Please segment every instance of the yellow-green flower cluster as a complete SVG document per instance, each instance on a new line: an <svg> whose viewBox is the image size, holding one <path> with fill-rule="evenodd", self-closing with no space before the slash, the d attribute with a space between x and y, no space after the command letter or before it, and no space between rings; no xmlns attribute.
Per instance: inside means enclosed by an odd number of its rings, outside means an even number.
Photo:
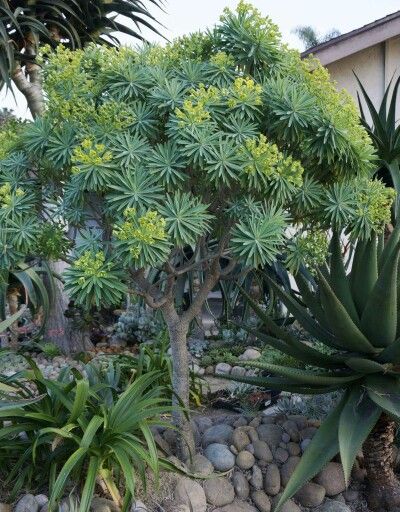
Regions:
<svg viewBox="0 0 400 512"><path fill-rule="evenodd" d="M386 187L380 180L362 180L360 183L360 188L357 194L357 204L356 215L357 217L366 219L371 229L377 233L381 233L384 229L385 225L391 222L391 208L396 195L395 189Z"/></svg>
<svg viewBox="0 0 400 512"><path fill-rule="evenodd" d="M97 110L95 120L98 125L114 129L117 131L123 130L127 128L135 122L135 115L129 111L125 103L114 101L107 101L101 105Z"/></svg>
<svg viewBox="0 0 400 512"><path fill-rule="evenodd" d="M297 273L302 264L306 266L313 274L316 269L324 264L328 255L329 243L326 232L322 230L317 229L311 232L306 232L292 240L288 247L288 252L286 258L286 265L293 274Z"/></svg>
<svg viewBox="0 0 400 512"><path fill-rule="evenodd" d="M85 251L83 255L78 258L73 264L74 268L80 270L83 274L79 279L79 284L84 284L88 278L95 277L101 278L106 277L107 274L105 262L105 256L103 251L99 251L95 254L90 251Z"/></svg>
<svg viewBox="0 0 400 512"><path fill-rule="evenodd" d="M0 203L2 208L6 208L12 205L13 198L16 197L21 197L25 195L25 193L21 188L17 188L14 193L12 190L11 184L8 182L1 186L0 187Z"/></svg>
<svg viewBox="0 0 400 512"><path fill-rule="evenodd" d="M144 215L139 216L135 208L128 208L124 211L125 221L114 230L114 234L119 241L138 242L138 244L130 248L131 255L134 259L138 258L141 252L141 244L151 246L155 245L160 241L165 240L167 236L165 219L159 215L157 211L151 210L147 211Z"/></svg>
<svg viewBox="0 0 400 512"><path fill-rule="evenodd" d="M76 164L72 169L73 174L79 173L81 170L80 165L90 166L94 167L104 165L112 160L112 153L106 149L105 145L96 143L90 137L83 139L80 145L73 149L72 162Z"/></svg>
<svg viewBox="0 0 400 512"><path fill-rule="evenodd" d="M234 65L234 61L233 57L224 52L217 52L217 53L211 56L210 59L210 63L215 66L222 71L226 70Z"/></svg>
<svg viewBox="0 0 400 512"><path fill-rule="evenodd" d="M228 105L230 108L234 108L240 105L246 104L247 105L257 106L262 104L262 86L256 83L252 78L248 77L237 77L229 90L224 93L228 96Z"/></svg>
<svg viewBox="0 0 400 512"><path fill-rule="evenodd" d="M183 104L182 109L176 107L175 112L176 116L179 120L179 126L184 127L190 125L197 125L201 124L210 119L210 114L205 108L203 102L195 103L190 100L185 100Z"/></svg>
<svg viewBox="0 0 400 512"><path fill-rule="evenodd" d="M220 101L222 96L221 90L214 86L207 87L203 84L200 84L198 88L190 90L190 97L194 102L202 105L205 107L210 106Z"/></svg>
<svg viewBox="0 0 400 512"><path fill-rule="evenodd" d="M244 167L244 171L247 175L254 176L259 175L272 178L282 178L297 186L301 186L302 182L303 168L300 162L295 160L290 156L286 157L280 152L276 144L269 143L265 135L260 134L259 138L250 139L246 140L245 145L241 152L245 157L249 157L249 163Z"/></svg>

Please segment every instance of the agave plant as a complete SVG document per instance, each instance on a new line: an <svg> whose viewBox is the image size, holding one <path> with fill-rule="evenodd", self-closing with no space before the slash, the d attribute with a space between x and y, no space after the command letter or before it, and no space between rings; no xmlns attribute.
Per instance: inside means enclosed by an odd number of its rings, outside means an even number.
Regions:
<svg viewBox="0 0 400 512"><path fill-rule="evenodd" d="M158 374L153 372L139 377L120 394L116 390L116 380L120 374L117 369L109 369L105 374L88 370L88 379L78 372L66 368L60 374L58 380L52 381L45 378L33 361L30 361L30 369L8 379L4 393L14 393L16 400L2 401L0 387L0 455L2 462L0 474L5 485L13 485L12 495L17 494L21 488L33 488L44 481L49 482L50 492L49 511L57 511L57 504L72 484L78 484L80 492L79 512L89 512L96 483L101 480L116 503L126 511L135 492L135 485L138 477L145 481L147 467L158 477L159 468L176 469L170 463L159 456L150 427L153 423L164 424L159 415L168 414L171 410L162 388L157 384ZM33 394L27 384L35 386L39 393ZM120 491L122 482L125 489L125 496L121 498Z"/></svg>
<svg viewBox="0 0 400 512"><path fill-rule="evenodd" d="M397 122L396 111L398 91L400 84L400 76L393 84L393 79L389 82L378 110L376 109L365 88L357 76L355 76L362 92L358 96L362 122L368 133L375 147L380 160L381 168L379 172L388 184L393 185L397 192L396 215L397 217L400 206L400 166L399 162L400 154L400 128ZM367 107L370 118L368 121L360 98L363 98Z"/></svg>
<svg viewBox="0 0 400 512"><path fill-rule="evenodd" d="M302 296L302 301L296 299L270 279L271 286L303 328L331 350L320 351L317 346L306 344L278 325L247 295L247 299L264 325L261 331L249 330L269 345L301 361L308 369L291 368L262 362L243 363L267 371L272 377L238 378L233 380L305 394L320 394L340 390L344 391L343 398L323 423L304 454L282 495L277 510L339 452L347 484L350 480L352 468L358 453L364 444L364 454L369 486L368 500L371 509L389 509L400 505L400 487L392 468L391 459L396 420L400 419L400 374L398 364L400 360L400 328L398 302L398 268L400 249L400 228L398 224L384 247L373 235L369 240L357 243L350 272L346 273L341 247L339 231L332 234L329 268L318 269L312 287L300 272L296 275L296 281Z"/></svg>

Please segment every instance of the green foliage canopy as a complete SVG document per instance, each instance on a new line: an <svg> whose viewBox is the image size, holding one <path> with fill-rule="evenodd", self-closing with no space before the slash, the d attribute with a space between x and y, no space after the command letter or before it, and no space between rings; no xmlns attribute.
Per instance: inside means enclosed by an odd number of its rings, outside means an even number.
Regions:
<svg viewBox="0 0 400 512"><path fill-rule="evenodd" d="M368 238L372 232L381 230L390 213L391 192L369 177L374 168L374 152L366 132L359 122L356 106L346 92L337 92L326 71L316 60L304 59L281 43L278 27L242 0L234 12L226 8L214 30L189 35L163 47L147 45L139 49L98 47L93 44L75 51L59 45L55 51L44 47L41 56L47 105L44 116L27 125L0 162L0 224L3 238L0 265L10 267L22 258L37 254L38 235L46 225L48 240L60 234L60 226L64 228L64 236L75 244L72 253L64 242L49 245L74 262L65 275L68 291L77 302L86 305L114 304L151 268L160 270L160 289L172 283L162 275L177 276L185 270L184 262L210 262L213 258L242 263L252 268L272 262L286 245L288 226L347 229L360 238Z"/></svg>

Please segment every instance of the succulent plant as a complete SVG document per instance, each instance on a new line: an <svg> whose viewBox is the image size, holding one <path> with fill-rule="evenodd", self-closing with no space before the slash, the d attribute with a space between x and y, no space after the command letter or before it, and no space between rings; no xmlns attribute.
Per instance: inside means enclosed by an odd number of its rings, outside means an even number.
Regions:
<svg viewBox="0 0 400 512"><path fill-rule="evenodd" d="M130 305L124 313L120 317L115 326L115 333L119 339L129 344L148 341L154 339L164 328L163 322L157 318L153 311L136 303L137 304Z"/></svg>
<svg viewBox="0 0 400 512"><path fill-rule="evenodd" d="M279 285L269 278L271 286L303 328L324 345L333 350L328 353L298 339L287 330L279 326L247 295L247 299L263 323L262 331L249 330L269 345L301 361L306 369L293 368L262 361L242 362L245 365L267 371L272 376L251 378L241 377L234 380L310 395L343 390L343 397L322 424L295 470L282 495L277 510L309 480L314 477L327 462L340 453L346 482L349 482L353 464L359 451L365 442L364 458L369 482L368 502L371 509L384 508L388 510L400 504L400 487L390 463L395 427L393 419L400 420L400 329L398 301L398 271L400 247L400 224L397 224L385 244L382 234L379 238L375 235L364 241L358 240L349 274L344 263L339 232L334 232L331 241L329 266L316 269L315 280L307 281L300 272L295 277L303 301L282 290Z"/></svg>

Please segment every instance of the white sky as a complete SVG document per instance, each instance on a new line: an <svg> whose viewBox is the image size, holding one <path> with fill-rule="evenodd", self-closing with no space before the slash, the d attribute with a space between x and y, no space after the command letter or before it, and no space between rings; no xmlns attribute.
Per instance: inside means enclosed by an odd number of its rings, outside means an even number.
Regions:
<svg viewBox="0 0 400 512"><path fill-rule="evenodd" d="M297 48L302 49L302 45L296 36L291 33L294 27L301 25L312 25L321 35L333 28L345 33L400 9L399 0L338 0L331 2L316 0L253 0L252 3L279 25L284 41ZM165 13L157 9L152 9L156 17L165 27L159 29L168 39L211 26L215 23L225 6L235 7L238 0L164 0ZM17 94L17 105L11 94L5 96L3 92L0 96L0 105L13 109L21 117L27 117L26 103L22 95ZM143 32L149 40L160 41L159 37L148 31ZM129 39L124 39L125 44L129 44Z"/></svg>

